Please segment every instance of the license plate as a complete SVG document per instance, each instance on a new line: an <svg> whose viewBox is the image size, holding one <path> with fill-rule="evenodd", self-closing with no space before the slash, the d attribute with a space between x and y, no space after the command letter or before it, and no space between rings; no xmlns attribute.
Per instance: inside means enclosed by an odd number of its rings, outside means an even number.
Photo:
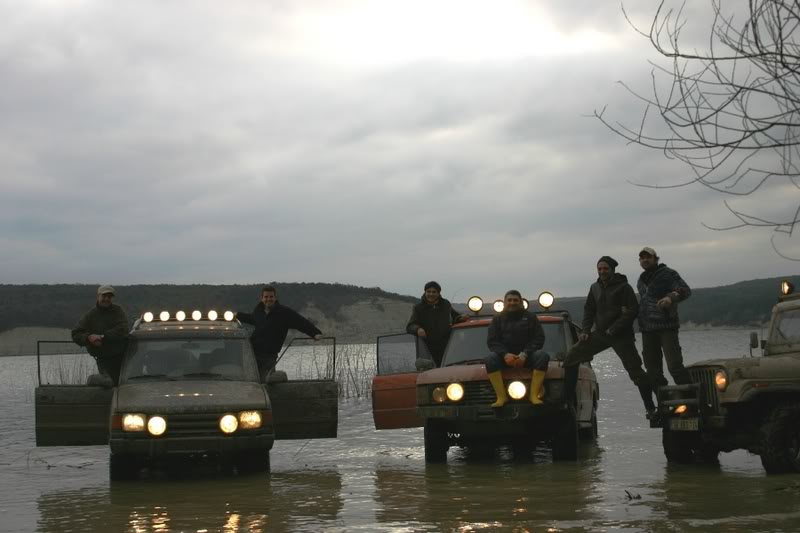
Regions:
<svg viewBox="0 0 800 533"><path fill-rule="evenodd" d="M669 420L669 426L671 430L684 431L699 431L699 418L673 418Z"/></svg>

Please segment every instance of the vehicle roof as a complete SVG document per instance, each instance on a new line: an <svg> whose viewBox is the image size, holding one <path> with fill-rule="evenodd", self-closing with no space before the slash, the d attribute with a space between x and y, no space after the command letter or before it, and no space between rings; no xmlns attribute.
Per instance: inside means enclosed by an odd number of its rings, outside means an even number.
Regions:
<svg viewBox="0 0 800 533"><path fill-rule="evenodd" d="M487 316L485 317L471 318L467 321L452 325L453 328L467 328L487 326L491 323L493 316ZM536 315L540 323L559 323L564 322L565 318L563 315L546 314L548 315L540 314L536 314Z"/></svg>
<svg viewBox="0 0 800 533"><path fill-rule="evenodd" d="M237 321L232 322L224 321L212 321L205 320L194 322L157 322L137 324L131 333L132 338L182 338L248 338L248 331Z"/></svg>

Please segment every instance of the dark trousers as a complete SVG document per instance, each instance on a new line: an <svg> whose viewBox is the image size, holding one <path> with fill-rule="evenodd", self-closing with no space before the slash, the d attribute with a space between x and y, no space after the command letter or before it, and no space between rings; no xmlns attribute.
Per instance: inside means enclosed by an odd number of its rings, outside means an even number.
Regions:
<svg viewBox="0 0 800 533"><path fill-rule="evenodd" d="M650 381L642 366L642 361L636 348L634 336L612 337L593 332L588 340L573 345L562 364L565 370L565 378L562 396L563 400L572 405L576 405L576 390L579 364L593 360L594 355L611 347L620 359L631 380L638 388L647 412L653 411L655 407Z"/></svg>
<svg viewBox="0 0 800 533"><path fill-rule="evenodd" d="M538 350L526 358L524 367L543 371L547 370L550 357L548 353L542 350ZM485 363L487 373L495 372L504 368L509 368L503 357L496 353L491 353L486 359Z"/></svg>
<svg viewBox="0 0 800 533"><path fill-rule="evenodd" d="M663 373L663 360L666 359L668 370L676 384L687 384L692 382L688 372L683 364L682 351L679 341L677 328L657 331L642 332L642 338L643 348L642 353L646 370L653 386L657 388L669 384Z"/></svg>
<svg viewBox="0 0 800 533"><path fill-rule="evenodd" d="M98 370L98 373L109 377L113 382L114 386L118 386L120 376L122 360L121 358L110 358L106 357L104 358L97 358L95 359Z"/></svg>
<svg viewBox="0 0 800 533"><path fill-rule="evenodd" d="M267 353L265 354L256 354L256 358L259 370L260 382L265 383L270 372L273 371L277 361L278 353Z"/></svg>

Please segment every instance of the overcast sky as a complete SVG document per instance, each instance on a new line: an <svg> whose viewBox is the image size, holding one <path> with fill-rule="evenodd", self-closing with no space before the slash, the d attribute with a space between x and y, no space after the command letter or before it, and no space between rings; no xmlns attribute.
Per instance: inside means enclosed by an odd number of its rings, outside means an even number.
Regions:
<svg viewBox="0 0 800 533"><path fill-rule="evenodd" d="M797 266L772 252L769 230L711 231L701 225L731 223L720 196L699 186L668 190L638 188L629 182L667 185L685 180L689 170L658 152L627 145L588 114L607 105L607 116L635 126L645 108L614 82L622 79L646 93L654 51L626 24L618 1L297 1L249 2L46 1L0 2L0 283L247 283L309 281L340 282L416 295L430 278L441 282L446 296L462 302L473 293L493 299L512 286L531 296L546 288L569 297L586 293L600 255L612 255L631 279L639 274L637 252L650 245L695 288L797 272ZM634 21L646 27L658 2L637 0L627 9ZM764 209L783 190L756 199Z"/></svg>

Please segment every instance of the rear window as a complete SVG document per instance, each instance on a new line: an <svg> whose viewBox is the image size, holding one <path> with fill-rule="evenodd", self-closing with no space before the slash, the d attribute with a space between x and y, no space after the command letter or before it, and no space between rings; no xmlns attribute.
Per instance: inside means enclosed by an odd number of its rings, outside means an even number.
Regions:
<svg viewBox="0 0 800 533"><path fill-rule="evenodd" d="M443 366L484 359L491 353L487 346L488 325L484 326L467 328L456 328L452 330L449 342L446 349L443 361ZM554 322L550 323L541 323L545 336L545 342L543 349L554 359L562 359L566 351L566 344L563 322Z"/></svg>
<svg viewBox="0 0 800 533"><path fill-rule="evenodd" d="M206 339L144 339L131 342L123 369L121 381L129 383L149 380L168 379L182 380L197 379L214 379L244 381L258 381L258 373L251 347L248 341L242 338L230 339Z"/></svg>

